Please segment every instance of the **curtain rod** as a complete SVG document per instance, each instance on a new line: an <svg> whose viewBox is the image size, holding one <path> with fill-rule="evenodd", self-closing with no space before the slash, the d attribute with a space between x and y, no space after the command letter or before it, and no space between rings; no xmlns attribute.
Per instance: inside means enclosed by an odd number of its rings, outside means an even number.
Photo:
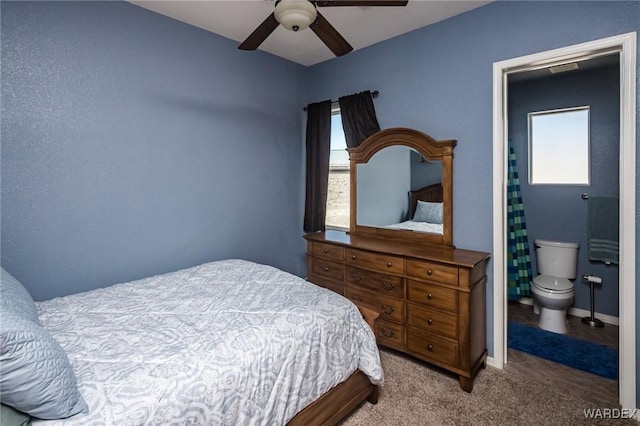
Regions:
<svg viewBox="0 0 640 426"><path fill-rule="evenodd" d="M376 90L371 92L372 98L374 98L378 96L379 95L379 91ZM337 103L340 101L332 100L331 101L332 104ZM307 111L307 107L303 107L303 111Z"/></svg>

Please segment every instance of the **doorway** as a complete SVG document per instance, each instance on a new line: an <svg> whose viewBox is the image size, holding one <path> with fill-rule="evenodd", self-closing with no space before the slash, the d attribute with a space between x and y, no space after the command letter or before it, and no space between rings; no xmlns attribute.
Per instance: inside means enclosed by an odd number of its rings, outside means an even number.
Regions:
<svg viewBox="0 0 640 426"><path fill-rule="evenodd" d="M635 283L635 227L636 163L635 146L636 40L637 36L635 32L494 63L493 76L493 127L494 131L493 162L494 202L493 207L494 227L493 256L494 267L493 308L493 365L501 369L507 363L506 325L507 321L506 252L506 192L507 148L507 77L512 74L564 64L602 55L618 54L620 61L620 203L619 330L619 397L622 408L632 409L636 407L636 392Z"/></svg>

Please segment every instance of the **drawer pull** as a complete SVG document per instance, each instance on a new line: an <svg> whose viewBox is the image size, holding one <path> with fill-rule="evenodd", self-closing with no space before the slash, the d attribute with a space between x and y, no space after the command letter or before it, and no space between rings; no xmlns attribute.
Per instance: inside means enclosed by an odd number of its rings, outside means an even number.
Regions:
<svg viewBox="0 0 640 426"><path fill-rule="evenodd" d="M360 274L354 273L352 275L352 281L358 283L362 280L362 276Z"/></svg>
<svg viewBox="0 0 640 426"><path fill-rule="evenodd" d="M434 345L430 344L427 346L427 350L431 352L433 350L433 346Z"/></svg>
<svg viewBox="0 0 640 426"><path fill-rule="evenodd" d="M323 251L326 255L329 251L329 250L325 248Z"/></svg>
<svg viewBox="0 0 640 426"><path fill-rule="evenodd" d="M391 261L390 263L389 261L387 264L387 267L391 267L392 265Z"/></svg>
<svg viewBox="0 0 640 426"><path fill-rule="evenodd" d="M427 321L428 325L432 325L433 323L433 321L430 317Z"/></svg>
<svg viewBox="0 0 640 426"><path fill-rule="evenodd" d="M353 261L354 260L356 259L356 255L352 255L351 257Z"/></svg>
<svg viewBox="0 0 640 426"><path fill-rule="evenodd" d="M431 276L433 273L432 269L430 269L427 271L427 275Z"/></svg>
<svg viewBox="0 0 640 426"><path fill-rule="evenodd" d="M353 300L359 302L363 302L363 298L362 297L357 295L354 295L350 298Z"/></svg>
<svg viewBox="0 0 640 426"><path fill-rule="evenodd" d="M393 306L388 306L383 304L382 303L381 308L385 314L392 314L395 310Z"/></svg>
<svg viewBox="0 0 640 426"><path fill-rule="evenodd" d="M428 293L427 298L427 299L431 300L433 297L434 296L430 293Z"/></svg>
<svg viewBox="0 0 640 426"><path fill-rule="evenodd" d="M329 270L329 267L325 267L324 270L326 272L330 271Z"/></svg>
<svg viewBox="0 0 640 426"><path fill-rule="evenodd" d="M387 283L387 282L383 280L381 286L386 290L391 290L395 288L395 284L393 283Z"/></svg>
<svg viewBox="0 0 640 426"><path fill-rule="evenodd" d="M395 332L392 330L387 330L387 329L383 327L380 329L381 333L384 337L391 338L395 335Z"/></svg>

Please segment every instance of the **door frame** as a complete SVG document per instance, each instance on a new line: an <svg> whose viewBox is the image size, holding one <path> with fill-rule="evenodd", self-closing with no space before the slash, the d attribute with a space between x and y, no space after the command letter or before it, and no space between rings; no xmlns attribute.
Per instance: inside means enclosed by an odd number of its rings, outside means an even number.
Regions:
<svg viewBox="0 0 640 426"><path fill-rule="evenodd" d="M615 36L493 63L493 261L494 284L493 289L493 354L492 365L502 370L507 360L507 339L506 222L507 134L507 78L509 74L537 69L606 54L619 53L620 63L620 216L619 311L620 320L619 331L619 398L622 409L636 409L636 216L636 76L637 36L636 31Z"/></svg>

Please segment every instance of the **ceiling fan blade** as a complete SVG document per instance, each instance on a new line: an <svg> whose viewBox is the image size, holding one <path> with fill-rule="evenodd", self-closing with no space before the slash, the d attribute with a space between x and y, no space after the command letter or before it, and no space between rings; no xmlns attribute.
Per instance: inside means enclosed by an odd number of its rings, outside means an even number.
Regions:
<svg viewBox="0 0 640 426"><path fill-rule="evenodd" d="M354 49L323 16L318 11L316 20L310 25L311 29L330 50L337 56L341 56L350 52Z"/></svg>
<svg viewBox="0 0 640 426"><path fill-rule="evenodd" d="M318 7L348 6L406 6L409 0L318 0L316 3Z"/></svg>
<svg viewBox="0 0 640 426"><path fill-rule="evenodd" d="M242 42L238 48L242 50L256 50L276 28L280 25L276 19L274 13L272 13L248 36L246 40Z"/></svg>

